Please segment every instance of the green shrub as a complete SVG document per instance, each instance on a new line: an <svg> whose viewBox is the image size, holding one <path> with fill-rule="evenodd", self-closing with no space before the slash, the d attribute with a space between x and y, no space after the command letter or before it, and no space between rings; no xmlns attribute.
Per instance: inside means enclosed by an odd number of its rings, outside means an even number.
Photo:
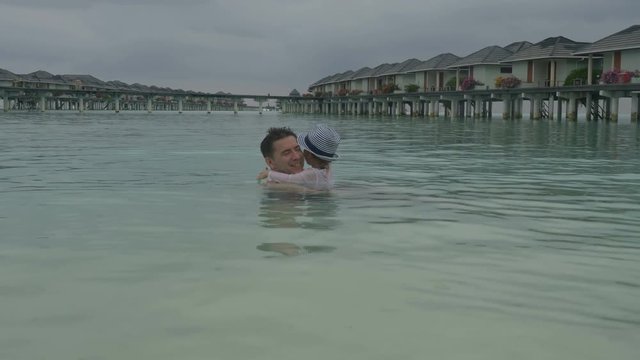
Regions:
<svg viewBox="0 0 640 360"><path fill-rule="evenodd" d="M578 82L581 84L587 84L588 70L587 68L579 68L581 69L576 69L570 72L565 79L564 86L573 86ZM596 84L599 78L601 70L597 70L593 69L592 72L592 84Z"/></svg>
<svg viewBox="0 0 640 360"><path fill-rule="evenodd" d="M413 84L409 84L404 87L405 92L409 93L413 93L416 92L420 89L419 85Z"/></svg>
<svg viewBox="0 0 640 360"><path fill-rule="evenodd" d="M452 77L452 78L448 80L445 84L445 87L449 89L450 90L456 90L456 77ZM463 78L461 78L460 81L461 83L463 80Z"/></svg>

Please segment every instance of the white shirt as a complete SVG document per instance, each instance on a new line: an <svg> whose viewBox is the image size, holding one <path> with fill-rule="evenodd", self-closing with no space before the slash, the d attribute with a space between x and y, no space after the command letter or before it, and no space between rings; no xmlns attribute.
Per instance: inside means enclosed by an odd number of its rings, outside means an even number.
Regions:
<svg viewBox="0 0 640 360"><path fill-rule="evenodd" d="M299 173L293 174L287 174L271 170L269 171L267 179L268 182L286 183L296 184L315 189L328 189L333 187L334 183L330 165L324 169L308 168Z"/></svg>

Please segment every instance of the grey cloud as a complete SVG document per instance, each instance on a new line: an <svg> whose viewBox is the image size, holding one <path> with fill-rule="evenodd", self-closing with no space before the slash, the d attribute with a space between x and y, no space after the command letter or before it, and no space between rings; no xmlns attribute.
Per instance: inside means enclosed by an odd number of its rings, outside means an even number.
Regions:
<svg viewBox="0 0 640 360"><path fill-rule="evenodd" d="M104 79L206 91L265 92L287 91L294 87L303 90L311 83L327 75L368 66L372 67L384 62L399 62L411 58L427 59L446 51L463 57L490 44L503 46L515 41L537 42L547 37L562 35L577 41L594 41L635 23L640 4L633 0L613 0L605 4L584 4L583 0L554 1L496 0L479 1L467 0L400 0L392 2L384 0L261 0L214 1L124 0L91 1L87 0L0 0L0 67L15 72L28 72L41 69L53 72L90 73Z"/></svg>
<svg viewBox="0 0 640 360"><path fill-rule="evenodd" d="M207 3L212 1L206 0L183 0L179 1L167 0L57 0L53 1L47 0L0 0L0 5L7 5L21 7L44 9L68 9L73 8L78 9L82 9L95 6L108 4L113 5L125 5L129 6L134 5L161 6L182 7L186 5Z"/></svg>

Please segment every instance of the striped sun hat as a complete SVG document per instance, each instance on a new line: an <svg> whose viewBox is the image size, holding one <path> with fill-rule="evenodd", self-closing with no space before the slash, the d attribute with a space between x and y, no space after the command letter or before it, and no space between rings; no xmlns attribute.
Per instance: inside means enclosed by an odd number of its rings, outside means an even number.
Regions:
<svg viewBox="0 0 640 360"><path fill-rule="evenodd" d="M341 139L338 133L333 129L323 124L319 124L312 130L305 134L298 134L298 143L302 150L306 150L312 153L319 158L323 160L330 161L336 160L340 157L336 152L339 143Z"/></svg>

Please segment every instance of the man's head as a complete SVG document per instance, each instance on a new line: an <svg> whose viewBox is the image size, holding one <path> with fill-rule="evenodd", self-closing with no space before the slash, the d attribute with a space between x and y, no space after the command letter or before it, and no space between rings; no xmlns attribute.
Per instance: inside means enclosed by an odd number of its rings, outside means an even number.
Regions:
<svg viewBox="0 0 640 360"><path fill-rule="evenodd" d="M296 135L289 127L283 127L279 128L269 128L265 137L262 141L260 147L263 156L268 167L276 171L291 174L297 173L303 170L304 160L302 153L298 144Z"/></svg>

